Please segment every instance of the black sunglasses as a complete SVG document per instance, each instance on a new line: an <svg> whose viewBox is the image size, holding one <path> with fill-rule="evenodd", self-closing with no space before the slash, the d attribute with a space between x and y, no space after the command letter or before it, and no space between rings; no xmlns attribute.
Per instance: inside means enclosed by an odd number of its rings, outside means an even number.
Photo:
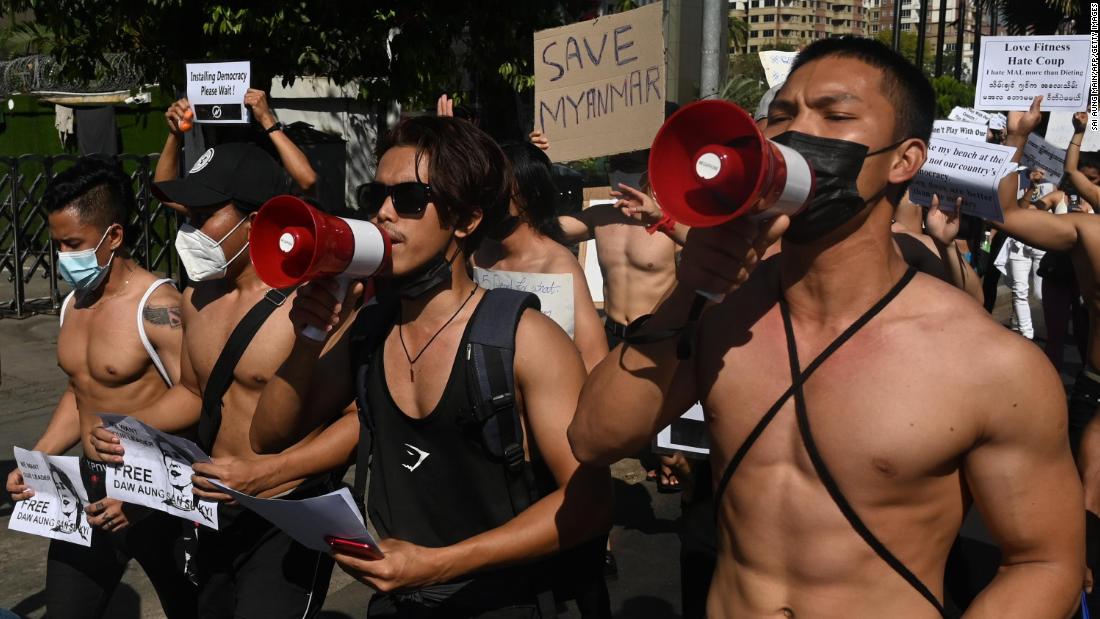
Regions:
<svg viewBox="0 0 1100 619"><path fill-rule="evenodd" d="M432 193L430 185L419 182L407 182L391 185L387 185L377 182L370 182L359 186L357 193L357 200L361 213L368 216L373 216L380 211L387 197L391 199L394 209L399 215L413 217L422 215L432 198Z"/></svg>

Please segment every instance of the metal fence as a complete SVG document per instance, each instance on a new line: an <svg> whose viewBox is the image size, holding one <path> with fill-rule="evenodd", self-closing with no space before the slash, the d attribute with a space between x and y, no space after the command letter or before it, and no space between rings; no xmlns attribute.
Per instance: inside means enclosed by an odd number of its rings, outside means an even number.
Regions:
<svg viewBox="0 0 1100 619"><path fill-rule="evenodd" d="M59 289L56 268L56 248L49 238L47 214L41 204L42 194L52 178L79 159L73 155L24 155L17 157L0 157L0 317L23 318L37 313L57 311L64 292ZM130 215L127 244L134 259L145 268L172 277L179 272L179 262L171 246L179 224L176 213L151 196L150 185L159 154L135 155L124 154L117 157L133 183L137 207Z"/></svg>

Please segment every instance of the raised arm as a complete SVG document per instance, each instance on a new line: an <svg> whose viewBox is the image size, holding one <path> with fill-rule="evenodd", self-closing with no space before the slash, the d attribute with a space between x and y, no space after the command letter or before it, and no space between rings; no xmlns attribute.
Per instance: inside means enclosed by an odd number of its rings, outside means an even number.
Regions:
<svg viewBox="0 0 1100 619"><path fill-rule="evenodd" d="M612 518L611 481L607 467L579 465L570 452L566 432L585 373L577 350L567 336L546 317L529 310L521 319L516 338L515 381L524 410L525 427L558 484L558 488L501 526L447 547L425 548L398 540L381 540L380 547L387 557L379 560L367 560L337 551L333 555L341 566L359 580L381 591L417 587L456 579L470 573L523 563L575 546L608 531Z"/></svg>
<svg viewBox="0 0 1100 619"><path fill-rule="evenodd" d="M975 599L965 615L971 617L1070 617L1077 606L1083 579L1085 545L1082 490L1070 451L1066 431L1066 404L1060 379L1038 348L1006 337L998 349L998 359L990 369L1002 370L989 393L994 395L982 404L986 409L981 438L963 461L964 474L982 518L1002 551L1001 566L991 584Z"/></svg>
<svg viewBox="0 0 1100 619"><path fill-rule="evenodd" d="M955 243L960 227L962 198L960 198L953 211L941 210L938 196L934 196L926 217L927 238L931 239L935 251L943 268L942 279L964 291L980 304L985 302L980 278L966 261Z"/></svg>
<svg viewBox="0 0 1100 619"><path fill-rule="evenodd" d="M1001 179L999 190L1000 202L1004 211L1004 223L993 223L998 229L1031 246L1050 251L1069 251L1077 244L1079 218L1067 215L1055 216L1047 212L1019 207L1017 203L1018 174L1014 172ZM1013 160L1018 163L1026 145L1028 136L1041 121L1039 106L1042 96L1035 98L1028 112L1009 112L1008 131L1005 144L1017 148Z"/></svg>
<svg viewBox="0 0 1100 619"><path fill-rule="evenodd" d="M252 449L259 454L280 453L346 409L354 399L354 388L350 358L350 326L354 321L343 307L352 305L363 294L363 285L358 283L352 286L344 303L338 305L334 296L335 284L331 281L318 281L299 288L294 299L290 317L296 329L297 337L289 356L265 387L258 402L249 435ZM336 331L324 345L302 335L302 330L307 324Z"/></svg>
<svg viewBox="0 0 1100 619"><path fill-rule="evenodd" d="M193 112L186 98L181 98L168 107L165 113L165 119L169 132L154 172L154 182L159 182L176 179L179 172L179 155L183 145L183 134L193 128ZM165 204L182 212L183 206L175 203L167 203Z"/></svg>
<svg viewBox="0 0 1100 619"><path fill-rule="evenodd" d="M582 391L575 418L569 429L569 438L574 453L582 463L607 465L646 446L656 432L690 407L697 399L692 361L677 359L678 336L649 343L618 346L592 371ZM744 282L762 254L785 231L789 218L781 216L760 224L739 220L715 228L691 229L677 273L678 283L640 330L641 335L683 328L699 290L725 294Z"/></svg>
<svg viewBox="0 0 1100 619"><path fill-rule="evenodd" d="M244 104L250 107L253 115L259 125L267 134L279 155L284 167L297 186L306 194L312 194L317 180L317 176L308 159L297 145L281 129L271 130L278 121L268 103L266 95L263 91L251 88L245 93Z"/></svg>
<svg viewBox="0 0 1100 619"><path fill-rule="evenodd" d="M1079 112L1074 114L1072 121L1074 132L1066 152L1064 170L1079 195L1083 197L1091 204L1095 205L1100 204L1100 188L1095 185L1079 170L1080 152L1088 122L1088 112Z"/></svg>

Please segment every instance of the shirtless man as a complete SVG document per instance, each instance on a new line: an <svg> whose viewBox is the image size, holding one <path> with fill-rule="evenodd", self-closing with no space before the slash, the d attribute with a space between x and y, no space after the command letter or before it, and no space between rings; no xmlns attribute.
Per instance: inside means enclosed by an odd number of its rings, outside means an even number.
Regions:
<svg viewBox="0 0 1100 619"><path fill-rule="evenodd" d="M295 338L288 316L287 293L271 290L258 278L248 253L248 234L257 209L268 199L287 190L286 174L270 156L255 146L230 143L212 148L201 157L185 179L159 183L154 187L169 202L182 205L190 223L179 231L175 246L194 286L185 290L182 307L185 328L180 382L157 401L134 414L142 421L165 432L182 432L199 423L199 443L212 457L213 463L195 463L194 495L211 500L228 501L230 497L211 484L210 479L253 496L303 498L331 491L328 472L347 465L356 445L358 425L354 416L343 416L276 455L257 455L249 446L248 432L261 390L288 354ZM234 505L219 506L219 531L201 530L198 549L199 617L308 617L318 612L323 604L333 564L330 556L303 547L259 516ZM256 305L271 312L248 342L231 375L212 376L215 364L237 325ZM116 436L101 426L93 429L95 449L109 462L122 463L124 452ZM229 384L223 395L205 398L214 378L224 379Z"/></svg>
<svg viewBox="0 0 1100 619"><path fill-rule="evenodd" d="M513 168L515 183L507 217L493 229L488 231L486 240L474 255L473 264L480 269L527 273L556 274L572 274L573 298L572 336L581 354L586 370L590 370L605 357L608 351L608 343L589 290L584 272L573 253L561 243L563 232L555 212L555 192L549 160L540 149L529 143L504 144L503 150ZM475 271L475 280L480 283L492 279Z"/></svg>
<svg viewBox="0 0 1100 619"><path fill-rule="evenodd" d="M100 617L131 558L136 559L151 579L168 618L194 616L194 587L176 563L173 549L182 532L180 519L106 498L105 467L96 456L89 434L100 413L130 414L157 400L178 379L181 338L180 295L170 280L159 279L130 258L125 246L124 225L136 205L128 177L108 160L85 158L55 177L43 197L52 239L59 245L59 268L62 278L75 289L62 304L57 363L70 379L45 432L32 449L55 455L63 454L76 445L82 444L81 473L91 503L85 510L93 530L91 548L51 540L47 565L46 604L51 618ZM7 478L7 489L17 501L33 496L17 468Z"/></svg>
<svg viewBox="0 0 1100 619"><path fill-rule="evenodd" d="M1060 383L1039 349L995 323L963 293L931 277L912 273L893 247L890 226L894 206L925 160L934 112L933 90L919 70L881 44L863 38L821 40L803 50L770 108L767 135L798 148L813 163L819 157L841 157L863 162L857 178L837 178L837 185L858 192L851 199L811 202L817 221L781 216L762 224L745 221L690 232L677 275L677 284L640 332L658 337L684 325L701 289L728 295L702 315L689 359L677 359L678 333L655 342L618 348L588 377L569 436L581 462L606 463L633 452L698 399L703 402L712 441L719 529L719 557L707 606L712 617L934 617L942 615L944 565L966 511L973 500L1003 551L999 573L968 609L973 616L1068 617L1074 610L1082 583L1082 498L1066 439ZM783 234L783 252L758 266L758 255ZM966 362L974 350L996 350L977 365Z"/></svg>

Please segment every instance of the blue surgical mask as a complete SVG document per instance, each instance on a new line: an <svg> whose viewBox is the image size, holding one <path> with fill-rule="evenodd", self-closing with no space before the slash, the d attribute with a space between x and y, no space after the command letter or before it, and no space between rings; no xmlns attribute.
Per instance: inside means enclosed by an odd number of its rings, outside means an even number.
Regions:
<svg viewBox="0 0 1100 619"><path fill-rule="evenodd" d="M107 228L95 248L85 250L68 252L58 252L58 269L62 278L80 294L84 294L96 290L102 283L109 269L114 256L113 250L106 265L100 266L96 255L97 251L104 241L111 227Z"/></svg>

